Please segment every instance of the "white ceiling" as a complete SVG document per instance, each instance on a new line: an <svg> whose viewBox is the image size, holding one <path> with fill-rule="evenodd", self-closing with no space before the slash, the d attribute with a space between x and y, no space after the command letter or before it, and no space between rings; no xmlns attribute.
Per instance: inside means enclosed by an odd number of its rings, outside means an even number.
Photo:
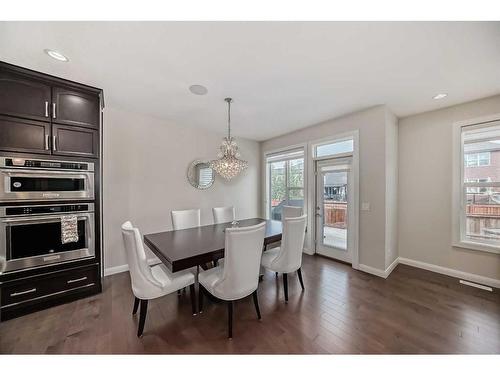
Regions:
<svg viewBox="0 0 500 375"><path fill-rule="evenodd" d="M286 22L102 22L0 22L0 59L9 62L103 88L108 106L116 106L158 117L185 126L201 127L225 132L226 106L222 98L233 96L233 131L235 136L263 140L351 112L379 104L387 104L399 117L452 105L500 93L500 22L418 22L312 22L308 23ZM61 63L42 53L45 48L60 50L70 58L70 63ZM194 96L187 90L191 84L203 84L209 89L206 96ZM439 102L431 98L442 91L450 95Z"/></svg>

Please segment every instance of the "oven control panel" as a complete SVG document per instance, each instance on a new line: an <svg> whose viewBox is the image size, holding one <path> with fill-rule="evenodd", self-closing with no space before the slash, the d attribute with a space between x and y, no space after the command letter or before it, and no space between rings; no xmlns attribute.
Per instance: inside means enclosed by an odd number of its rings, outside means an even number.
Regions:
<svg viewBox="0 0 500 375"><path fill-rule="evenodd" d="M86 170L93 171L94 163L81 163L62 161L44 160L36 159L14 158L3 158L1 165L5 167L33 168L48 169L78 170Z"/></svg>
<svg viewBox="0 0 500 375"><path fill-rule="evenodd" d="M21 206L14 206L2 208L6 216L35 215L46 214L71 213L70 212L94 212L94 205L89 203L90 204L69 204L61 205Z"/></svg>

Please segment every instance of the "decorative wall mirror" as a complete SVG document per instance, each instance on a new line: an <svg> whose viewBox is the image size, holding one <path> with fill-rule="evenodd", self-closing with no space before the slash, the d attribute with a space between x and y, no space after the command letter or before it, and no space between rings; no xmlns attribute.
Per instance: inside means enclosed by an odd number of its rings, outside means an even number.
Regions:
<svg viewBox="0 0 500 375"><path fill-rule="evenodd" d="M214 172L210 165L208 161L196 160L189 165L187 173L187 178L190 184L194 187L201 190L210 188L213 185L215 177Z"/></svg>

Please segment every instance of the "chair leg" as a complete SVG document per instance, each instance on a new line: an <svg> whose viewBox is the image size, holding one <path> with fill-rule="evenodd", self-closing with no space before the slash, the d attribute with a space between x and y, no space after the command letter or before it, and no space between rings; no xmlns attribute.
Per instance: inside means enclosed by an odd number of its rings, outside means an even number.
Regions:
<svg viewBox="0 0 500 375"><path fill-rule="evenodd" d="M257 290L255 290L252 295L253 296L253 300L255 307L258 319L261 320L261 315L259 307L258 300Z"/></svg>
<svg viewBox="0 0 500 375"><path fill-rule="evenodd" d="M134 316L137 312L139 305L140 300L136 297L135 297L133 311L132 313Z"/></svg>
<svg viewBox="0 0 500 375"><path fill-rule="evenodd" d="M297 271L299 280L302 290L306 290L305 289L302 276L301 269L300 267Z"/></svg>
<svg viewBox="0 0 500 375"><path fill-rule="evenodd" d="M288 301L288 284L287 273L283 273L283 281L284 289L285 299L285 303L289 302Z"/></svg>
<svg viewBox="0 0 500 375"><path fill-rule="evenodd" d="M198 293L198 299L199 297L198 304L198 312L201 314L203 311L203 288L200 284L199 286Z"/></svg>
<svg viewBox="0 0 500 375"><path fill-rule="evenodd" d="M228 338L231 339L232 339L232 334L233 316L233 301L229 301L227 302L228 308Z"/></svg>
<svg viewBox="0 0 500 375"><path fill-rule="evenodd" d="M142 336L146 319L147 312L148 300L141 300L140 309L140 315L138 331L137 336L140 337Z"/></svg>
<svg viewBox="0 0 500 375"><path fill-rule="evenodd" d="M195 289L194 284L191 284L190 287L190 295L192 307L192 312L193 316L196 316L196 302Z"/></svg>

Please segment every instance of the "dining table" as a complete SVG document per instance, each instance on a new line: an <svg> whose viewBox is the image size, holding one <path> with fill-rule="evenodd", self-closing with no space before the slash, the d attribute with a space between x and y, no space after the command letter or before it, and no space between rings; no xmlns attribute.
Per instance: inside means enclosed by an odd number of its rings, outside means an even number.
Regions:
<svg viewBox="0 0 500 375"><path fill-rule="evenodd" d="M263 244L263 251L265 251L268 245L275 242L281 241L282 233L282 225L281 221L272 220L257 218L251 218L233 222L207 225L179 230L172 230L148 234L144 235L144 242L147 246L172 273L196 267L195 280L195 288L199 289L198 280L199 267L215 262L224 257L225 239L225 232L227 228L252 226L264 222L266 223L265 234Z"/></svg>

